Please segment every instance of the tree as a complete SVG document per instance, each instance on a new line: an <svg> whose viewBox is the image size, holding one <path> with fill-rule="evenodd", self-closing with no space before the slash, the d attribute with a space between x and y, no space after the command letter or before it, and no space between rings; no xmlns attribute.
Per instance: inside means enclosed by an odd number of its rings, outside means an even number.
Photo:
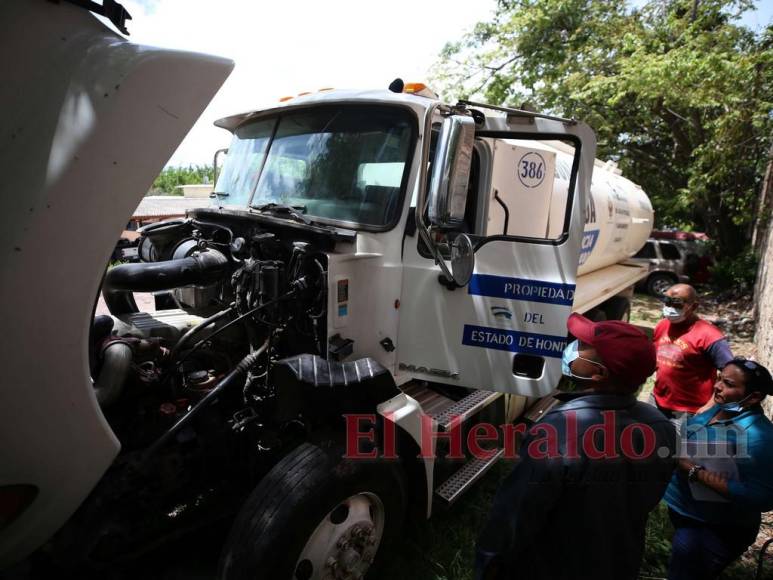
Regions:
<svg viewBox="0 0 773 580"><path fill-rule="evenodd" d="M208 166L190 165L187 167L168 167L164 169L154 181L150 191L148 193L152 195L182 195L182 193L177 187L181 185L211 183L213 179L213 166Z"/></svg>
<svg viewBox="0 0 773 580"><path fill-rule="evenodd" d="M758 35L738 24L738 17L754 5L748 0L653 0L636 9L625 3L602 0L500 0L493 21L477 24L471 33L445 47L432 73L447 98L483 98L492 103L518 105L528 100L539 109L586 121L596 130L600 157L616 160L626 176L643 186L653 201L659 225L707 231L716 241L722 256L735 256L747 250L754 223L755 203L767 155L767 146L773 127L773 26Z"/></svg>

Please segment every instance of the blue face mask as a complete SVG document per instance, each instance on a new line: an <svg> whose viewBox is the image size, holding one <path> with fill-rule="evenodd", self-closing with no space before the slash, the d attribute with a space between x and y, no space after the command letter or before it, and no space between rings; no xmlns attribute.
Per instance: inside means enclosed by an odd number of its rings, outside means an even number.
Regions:
<svg viewBox="0 0 773 580"><path fill-rule="evenodd" d="M751 395L746 396L741 401L733 402L718 404L721 410L727 412L739 413L745 410L742 403L748 399Z"/></svg>
<svg viewBox="0 0 773 580"><path fill-rule="evenodd" d="M570 368L571 363L579 357L579 353L578 349L579 345L577 339L567 345L562 354L562 372L564 376L572 377L571 366Z"/></svg>
<svg viewBox="0 0 773 580"><path fill-rule="evenodd" d="M592 377L585 377L574 374L571 370L571 364L574 360L579 359L598 365L600 367L605 366L600 363L579 356L579 341L575 340L567 345L562 354L562 374L568 377L579 380L587 380Z"/></svg>

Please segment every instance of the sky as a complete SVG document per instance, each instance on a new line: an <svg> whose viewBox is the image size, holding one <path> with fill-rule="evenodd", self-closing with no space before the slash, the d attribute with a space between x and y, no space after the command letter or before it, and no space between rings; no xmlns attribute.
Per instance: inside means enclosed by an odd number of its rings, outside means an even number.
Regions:
<svg viewBox="0 0 773 580"><path fill-rule="evenodd" d="M133 17L127 24L131 42L207 53L228 57L235 61L235 69L170 160L167 165L210 164L215 150L228 146L231 134L212 125L216 119L232 114L271 106L281 97L326 87L353 89L385 88L396 76L410 82L427 82L428 72L446 42L458 39L477 22L490 19L497 0L326 0L286 0L280 3L243 0L119 0ZM758 0L757 10L746 14L741 22L758 31L773 20L773 0ZM633 0L635 6L646 0Z"/></svg>
<svg viewBox="0 0 773 580"><path fill-rule="evenodd" d="M133 18L127 22L131 42L188 50L228 57L236 62L234 71L169 161L167 165L210 164L215 150L229 145L231 133L213 126L214 120L228 115L274 105L280 97L327 87L346 89L367 89L386 88L397 76L410 83L427 81L427 72L446 42L457 39L477 22L488 18L493 12L496 0L391 0L387 2L374 0L286 0L282 3L241 0L120 0Z"/></svg>

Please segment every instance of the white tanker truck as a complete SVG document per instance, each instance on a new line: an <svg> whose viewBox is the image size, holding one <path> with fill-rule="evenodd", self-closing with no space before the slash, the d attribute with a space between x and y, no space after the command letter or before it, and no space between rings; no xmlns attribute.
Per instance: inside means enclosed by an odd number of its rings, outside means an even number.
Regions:
<svg viewBox="0 0 773 580"><path fill-rule="evenodd" d="M627 317L631 288L647 272L625 261L644 244L652 225L652 207L642 190L596 159L593 131L575 120L467 102L443 104L422 86L394 82L389 90L317 92L217 122L234 136L211 206L144 229L139 251L144 262L104 269L114 242L139 198L233 66L224 59L131 45L73 5L18 1L4 4L0 27L8 43L34 28L40 41L24 50L25 65L11 71L0 101L14 144L4 143L2 301L9 336L0 354L0 569L40 548L57 568L108 567L230 513L236 516L219 565L221 578L322 579L362 578L409 515L431 516L435 502L452 503L513 445L506 430L489 437L483 453L471 453L470 434L479 420L506 426L531 414L559 383L567 317L572 310L617 318ZM138 313L133 292L156 292L157 310ZM112 316L93 317L94 299L100 287Z"/></svg>

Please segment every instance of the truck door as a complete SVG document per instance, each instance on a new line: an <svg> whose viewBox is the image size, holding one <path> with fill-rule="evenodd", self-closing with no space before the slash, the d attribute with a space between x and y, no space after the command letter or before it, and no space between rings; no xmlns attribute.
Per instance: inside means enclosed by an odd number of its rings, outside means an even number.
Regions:
<svg viewBox="0 0 773 580"><path fill-rule="evenodd" d="M561 358L567 337L566 322L573 304L577 266L582 244L585 198L588 194L595 153L595 138L588 126L571 121L522 113L490 119L476 129L476 144L468 196L463 229L473 240L475 267L471 281L466 287L455 287L447 282L419 236L406 236L404 243L404 271L398 342L398 373L417 378L475 388L532 396L550 393L561 377ZM555 179L555 148L567 151L567 144L575 148L570 181ZM433 236L453 238L455 232L432 232ZM470 207L477 217L467 219ZM468 231L472 223L477 231Z"/></svg>

